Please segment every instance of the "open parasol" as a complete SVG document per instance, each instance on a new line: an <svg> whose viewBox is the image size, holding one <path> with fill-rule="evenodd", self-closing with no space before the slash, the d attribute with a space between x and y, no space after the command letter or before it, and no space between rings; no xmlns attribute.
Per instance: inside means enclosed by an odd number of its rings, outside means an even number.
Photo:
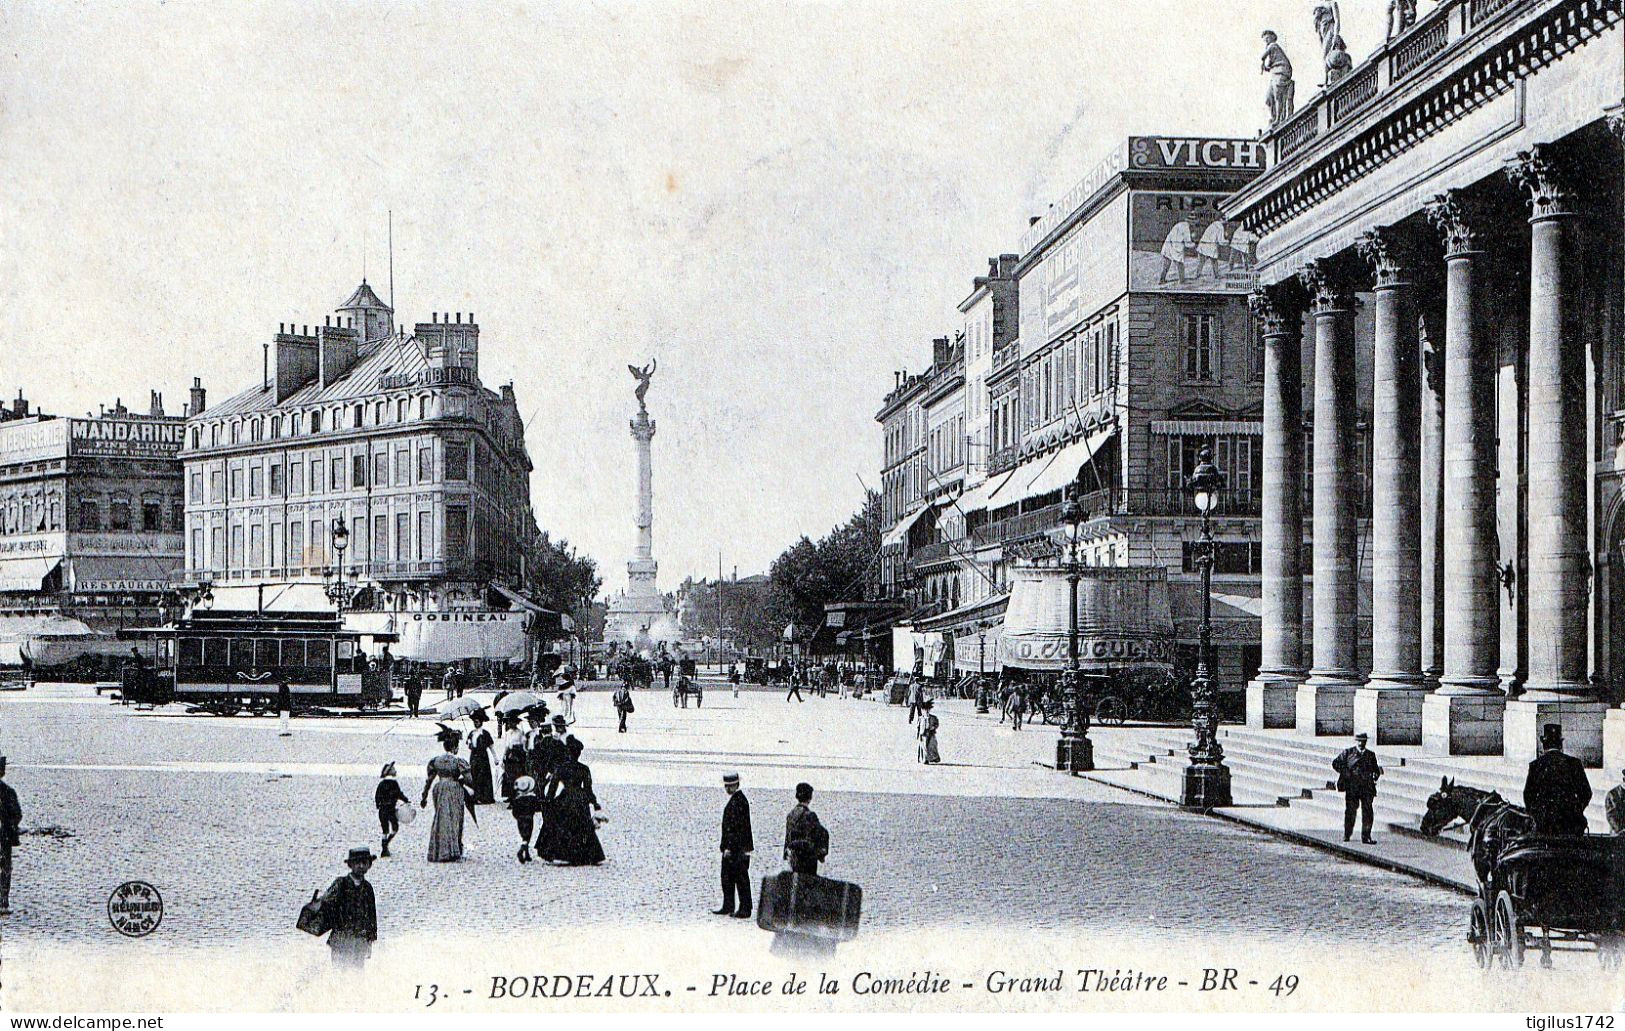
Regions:
<svg viewBox="0 0 1625 1031"><path fill-rule="evenodd" d="M479 700L469 697L455 699L449 703L437 714L440 718L449 720L471 716L475 712L483 710L485 706Z"/></svg>
<svg viewBox="0 0 1625 1031"><path fill-rule="evenodd" d="M495 703L494 710L498 715L510 715L523 711L539 704L543 704L543 699L532 691L522 690L507 694Z"/></svg>

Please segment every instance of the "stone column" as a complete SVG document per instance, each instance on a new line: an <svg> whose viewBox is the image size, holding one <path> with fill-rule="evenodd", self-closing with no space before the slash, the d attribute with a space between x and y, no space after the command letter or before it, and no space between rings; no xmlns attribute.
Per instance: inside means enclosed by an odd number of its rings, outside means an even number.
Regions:
<svg viewBox="0 0 1625 1031"><path fill-rule="evenodd" d="M1314 475L1313 490L1313 584L1312 667L1307 681L1296 690L1296 727L1301 734L1342 735L1352 733L1354 691L1363 682L1357 667L1358 602L1358 502L1354 444L1356 417L1353 335L1354 298L1351 281L1343 271L1324 261L1312 262L1300 276L1312 299L1315 329Z"/></svg>
<svg viewBox="0 0 1625 1031"><path fill-rule="evenodd" d="M1297 283L1289 282L1255 292L1250 299L1264 344L1263 459L1261 522L1261 662L1258 674L1246 690L1246 725L1260 729L1294 727L1296 720L1296 691L1306 676L1303 663L1302 499L1303 481L1302 380L1301 358L1303 303Z"/></svg>
<svg viewBox="0 0 1625 1031"><path fill-rule="evenodd" d="M1606 714L1604 724L1604 769L1625 769L1625 709L1611 707ZM1605 110L1605 121L1610 131L1621 143L1625 143L1625 97L1621 102ZM1609 642L1607 654L1610 671L1614 671L1617 683L1618 672L1625 663L1625 641L1614 639ZM1625 570L1615 556L1605 554L1598 558L1607 558L1612 565L1608 570L1608 582L1612 585L1614 578L1625 575ZM1625 212L1620 212L1614 224L1616 233L1620 224L1625 224ZM1605 541L1606 548L1613 549L1613 541ZM1600 589L1602 582L1599 578L1596 585Z"/></svg>
<svg viewBox="0 0 1625 1031"><path fill-rule="evenodd" d="M1444 239L1446 262L1444 480L1443 548L1445 648L1439 689L1426 697L1423 709L1423 746L1432 754L1498 754L1501 749L1505 698L1498 688L1499 629L1496 516L1496 455L1494 391L1496 356L1493 340L1483 327L1483 275L1486 256L1481 247L1482 217L1454 190L1429 202L1426 211Z"/></svg>
<svg viewBox="0 0 1625 1031"><path fill-rule="evenodd" d="M1532 207L1531 228L1528 448L1529 484L1528 594L1529 628L1527 691L1506 706L1505 741L1507 759L1526 761L1535 756L1542 724L1562 725L1565 750L1592 765L1601 764L1604 703L1597 701L1588 678L1588 643L1591 572L1587 481L1591 474L1587 438L1586 353L1581 325L1579 274L1575 264L1579 227L1571 178L1550 146L1538 145L1507 165L1513 183L1529 194Z"/></svg>
<svg viewBox="0 0 1625 1031"><path fill-rule="evenodd" d="M1377 744L1420 744L1424 690L1421 673L1420 438L1417 431L1420 414L1420 379L1416 321L1413 302L1412 263L1394 229L1369 230L1358 242L1359 250L1372 267L1375 289L1373 384L1372 569L1372 662L1370 683L1354 695L1354 730L1369 734Z"/></svg>
<svg viewBox="0 0 1625 1031"><path fill-rule="evenodd" d="M1441 313L1426 305L1418 318L1422 382L1421 404L1420 539L1421 587L1420 610L1421 640L1420 662L1424 683L1430 690L1437 687L1443 666L1444 637L1443 522L1444 483L1443 467L1445 342ZM1423 296L1435 292L1424 289Z"/></svg>

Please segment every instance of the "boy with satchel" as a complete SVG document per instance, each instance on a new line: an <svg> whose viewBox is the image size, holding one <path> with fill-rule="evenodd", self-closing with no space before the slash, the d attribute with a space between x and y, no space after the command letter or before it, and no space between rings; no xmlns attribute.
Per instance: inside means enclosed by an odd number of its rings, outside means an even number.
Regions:
<svg viewBox="0 0 1625 1031"><path fill-rule="evenodd" d="M298 921L299 928L318 936L325 932L335 966L359 969L370 955L373 942L377 940L377 917L374 891L366 876L375 858L367 847L350 849L346 861L350 872L336 879L326 892L303 908Z"/></svg>

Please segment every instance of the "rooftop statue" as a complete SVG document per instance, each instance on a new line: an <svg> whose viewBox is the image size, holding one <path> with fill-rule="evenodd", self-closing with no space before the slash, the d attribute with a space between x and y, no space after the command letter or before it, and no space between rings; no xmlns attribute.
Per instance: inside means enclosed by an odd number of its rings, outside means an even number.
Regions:
<svg viewBox="0 0 1625 1031"><path fill-rule="evenodd" d="M1336 0L1331 2L1319 4L1314 9L1314 24L1322 46L1326 74L1325 85L1330 86L1346 76L1352 69L1352 61L1340 32L1340 11Z"/></svg>
<svg viewBox="0 0 1625 1031"><path fill-rule="evenodd" d="M635 392L641 411L646 411L645 397L649 389L653 374L658 364L652 360L650 364L640 368L634 365L628 365L629 372L638 382Z"/></svg>
<svg viewBox="0 0 1625 1031"><path fill-rule="evenodd" d="M1292 65L1283 48L1279 44L1276 32L1266 30L1261 34L1265 47L1261 63L1261 71L1269 77L1266 95L1266 102L1270 117L1270 125L1273 130L1293 115L1295 88Z"/></svg>

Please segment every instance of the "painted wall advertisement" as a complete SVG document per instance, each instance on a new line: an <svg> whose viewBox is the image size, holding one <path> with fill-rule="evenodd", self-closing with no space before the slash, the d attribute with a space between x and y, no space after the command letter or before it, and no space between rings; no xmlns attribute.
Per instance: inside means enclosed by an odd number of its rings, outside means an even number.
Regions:
<svg viewBox="0 0 1625 1031"><path fill-rule="evenodd" d="M67 426L64 420L53 419L44 421L20 420L14 423L0 424L0 464L12 464L64 457L66 452Z"/></svg>
<svg viewBox="0 0 1625 1031"><path fill-rule="evenodd" d="M185 425L181 420L151 421L101 418L103 419L71 419L71 450L75 456L174 459L181 448Z"/></svg>
<svg viewBox="0 0 1625 1031"><path fill-rule="evenodd" d="M1219 209L1224 193L1135 191L1131 203L1130 290L1138 292L1210 292L1247 293L1256 287L1257 237L1238 223L1224 221Z"/></svg>
<svg viewBox="0 0 1625 1031"><path fill-rule="evenodd" d="M1064 237L1049 247L1044 258L1021 276L1019 291L1020 338L1036 347L1048 342L1123 293L1126 285L1121 255L1125 252L1127 215L1123 198L1118 198L1087 220L1072 228Z"/></svg>

